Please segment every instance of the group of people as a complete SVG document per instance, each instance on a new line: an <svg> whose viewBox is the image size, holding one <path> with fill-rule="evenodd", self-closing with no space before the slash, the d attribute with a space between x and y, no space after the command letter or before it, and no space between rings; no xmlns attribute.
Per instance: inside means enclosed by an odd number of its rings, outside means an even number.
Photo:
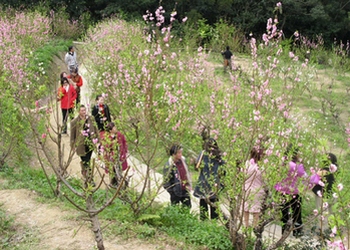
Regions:
<svg viewBox="0 0 350 250"><path fill-rule="evenodd" d="M199 198L200 210L200 218L203 219L209 218L214 219L218 218L217 204L218 198L218 194L223 187L223 183L220 182L220 178L224 173L223 165L225 165L225 161L222 158L222 153L215 139L211 138L204 138L203 148L198 157L196 165L196 170L200 170L198 181L193 193L195 197ZM178 144L171 145L169 152L169 158L163 170L164 181L163 186L168 192L170 195L170 201L172 205L175 205L181 203L191 209L191 202L190 193L192 190L191 176L186 163L185 159L182 154L183 150L182 146Z"/></svg>
<svg viewBox="0 0 350 250"><path fill-rule="evenodd" d="M57 101L61 103L62 117L62 127L61 134L67 134L67 126L68 118L71 118L70 133L70 146L81 159L81 173L84 179L93 182L91 174L91 167L90 163L93 152L96 150L97 154L105 164L104 165L105 171L110 175L110 186L115 187L119 184L120 178L120 171L128 169L127 160L127 143L124 135L118 131L116 125L112 120L111 114L108 105L104 103L104 96L98 94L95 100L96 102L91 111L92 117L87 113L86 105L80 105L80 91L83 84L83 78L79 75L78 70L77 54L73 46L69 46L65 59L69 73L63 72L60 75L60 86L58 90ZM75 107L79 114L74 118Z"/></svg>
<svg viewBox="0 0 350 250"><path fill-rule="evenodd" d="M81 174L87 180L91 169L90 162L93 151L97 148L99 156L104 160L106 173L110 173L110 185L115 188L120 182L120 171L128 169L127 160L127 143L124 135L117 130L116 124L112 122L109 106L105 104L103 95L96 95L96 104L92 107L91 118L87 113L86 107L80 104L80 89L83 85L83 79L78 73L78 65L74 48L71 45L65 59L70 74L61 73L60 87L58 91L58 99L61 103L63 121L62 134L67 134L67 119L74 115L74 108L78 106L78 116L71 121L70 136L71 147L81 157ZM223 188L221 178L225 173L224 167L225 163L222 157L222 153L216 140L207 136L203 136L203 149L198 156L195 169L200 171L199 177L193 193L199 199L201 219L209 218L213 219L218 218L218 194ZM299 194L298 185L299 179L307 180L307 175L303 165L299 159L298 148L290 144L287 148L284 159L291 159L283 165L289 168L286 178L276 184L274 188L281 195L282 233L293 231L293 236L299 236L303 234L302 229L303 225L301 213L302 199ZM250 158L242 169L245 173L244 194L244 224L249 227L250 214L253 218L253 226L258 226L263 200L268 194L264 183L263 172L259 166L264 154L264 149L257 147L253 147L250 153ZM182 154L183 150L182 146L174 143L169 150L169 158L164 167L163 172L164 181L163 186L168 192L170 196L170 201L173 206L180 203L190 208L192 187L190 171ZM322 195L330 196L334 179L333 172L329 166L337 166L337 160L335 154L329 153L323 163L323 168L308 179L313 188L312 189L316 196L317 209L321 209ZM232 68L231 61L232 54L228 45L226 51L221 53L225 58L225 71L227 66ZM326 184L321 186L323 180Z"/></svg>
<svg viewBox="0 0 350 250"><path fill-rule="evenodd" d="M337 157L332 153L327 153L322 163L321 169L315 173L309 178L299 157L299 148L289 144L286 150L284 157L285 162L283 166L287 167L287 176L274 186L275 190L280 194L280 204L282 215L281 219L282 223L282 234L292 232L293 236L298 237L303 235L302 206L302 199L298 186L298 182L301 181L307 190L311 187L315 195L316 203L316 209L322 212L322 197L331 198L331 193L334 182L334 171L337 165ZM263 170L259 167L259 163L263 157L264 153L263 149L252 148L250 156L250 160L246 162L245 172L247 177L244 188L246 196L245 195L244 215L245 225L249 226L249 216L253 214L253 227L258 225L263 200L269 192L264 185ZM327 220L323 223L321 218L317 227L321 230L323 224L323 228L328 228ZM329 215L331 212L331 203L327 208Z"/></svg>
<svg viewBox="0 0 350 250"><path fill-rule="evenodd" d="M62 124L63 124L61 132L63 134L67 134L67 121L69 117L73 118L74 112L74 108L79 105L80 101L80 90L83 85L83 78L79 75L78 70L78 63L76 59L76 53L73 46L70 46L67 53L65 57L65 61L67 65L69 74L63 71L60 75L60 86L58 90L57 99L60 103L62 112Z"/></svg>
<svg viewBox="0 0 350 250"><path fill-rule="evenodd" d="M306 190L311 187L316 196L316 209L322 211L322 197L331 197L331 192L334 181L334 177L332 168L336 168L337 162L336 156L329 152L322 163L322 168L316 172L309 178L299 157L299 149L291 144L287 148L284 157L285 163L282 164L287 168L286 177L276 184L274 188L280 196L280 200L279 205L281 210L282 234L292 232L293 236L298 237L303 235L302 206L302 199L297 185L301 180L305 185ZM214 219L218 217L217 205L218 199L218 194L223 187L223 182L219 179L227 173L224 168L225 162L222 158L222 154L216 141L212 138L208 138L204 140L203 150L198 157L195 169L200 170L199 177L193 195L199 199L201 219L209 218ZM266 201L269 194L265 184L263 170L260 165L265 153L263 148L253 147L250 152L250 158L240 170L244 172L245 180L243 190L243 211L244 225L248 227L250 224L250 216L252 216L252 226L257 226L259 222L263 202ZM169 151L170 158L165 165L163 172L164 180L164 187L170 195L170 202L174 205L180 203L191 208L191 202L190 195L192 191L191 176L182 153L182 148L179 144L174 144ZM327 222L325 222L323 228L327 228ZM327 209L331 212L331 204ZM208 215L208 208L211 210Z"/></svg>

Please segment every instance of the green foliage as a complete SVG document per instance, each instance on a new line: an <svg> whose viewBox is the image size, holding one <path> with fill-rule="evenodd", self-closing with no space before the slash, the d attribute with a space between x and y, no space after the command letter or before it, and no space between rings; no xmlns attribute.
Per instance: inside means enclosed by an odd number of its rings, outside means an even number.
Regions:
<svg viewBox="0 0 350 250"><path fill-rule="evenodd" d="M13 224L14 218L12 217L7 216L4 210L0 206L0 235L2 235L1 243L7 240L5 237L8 236L11 230L11 228Z"/></svg>
<svg viewBox="0 0 350 250"><path fill-rule="evenodd" d="M197 216L190 214L187 208L184 208L176 206L167 206L163 211L161 215L161 219L162 225L160 229L176 239L182 241L192 244L196 246L205 246L209 249L232 249L227 230L221 225L218 225L217 221L199 221Z"/></svg>
<svg viewBox="0 0 350 250"><path fill-rule="evenodd" d="M41 169L34 169L28 166L24 165L20 165L15 168L10 166L6 167L0 172L0 176L6 179L6 185L1 187L1 189L19 189L23 188L36 191L46 198L52 198L52 191L46 179L45 175ZM55 182L55 177L51 175L50 180L51 182Z"/></svg>
<svg viewBox="0 0 350 250"><path fill-rule="evenodd" d="M82 11L80 18L76 20L70 18L65 7L50 12L51 21L52 25L52 31L59 39L72 40L76 40L82 36L87 28L89 27L91 23L89 13L83 13Z"/></svg>
<svg viewBox="0 0 350 250"><path fill-rule="evenodd" d="M15 104L13 98L5 93L8 93L6 89L0 79L0 85L4 91L3 93L4 95L2 99L0 99L0 134L1 138L0 147L0 169L4 166L7 161L13 161L19 164L27 161L30 154L30 152L26 146L26 139L28 135L29 124L22 119L21 111Z"/></svg>

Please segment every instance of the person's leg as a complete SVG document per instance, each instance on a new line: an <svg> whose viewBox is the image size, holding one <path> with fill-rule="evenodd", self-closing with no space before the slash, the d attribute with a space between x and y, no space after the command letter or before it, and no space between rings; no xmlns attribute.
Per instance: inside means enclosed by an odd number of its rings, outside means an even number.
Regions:
<svg viewBox="0 0 350 250"><path fill-rule="evenodd" d="M190 208L191 208L191 200L189 194L183 197L181 197L181 200L182 204Z"/></svg>
<svg viewBox="0 0 350 250"><path fill-rule="evenodd" d="M81 156L81 160L83 162L81 163L83 167L82 175L83 175L85 179L88 178L90 178L91 174L90 162L92 154L92 150L90 151L88 151L85 155Z"/></svg>
<svg viewBox="0 0 350 250"><path fill-rule="evenodd" d="M68 110L66 109L62 109L62 134L68 133L67 132L67 122Z"/></svg>
<svg viewBox="0 0 350 250"><path fill-rule="evenodd" d="M228 65L230 72L232 69L232 62L230 58L228 61Z"/></svg>
<svg viewBox="0 0 350 250"><path fill-rule="evenodd" d="M80 87L77 87L76 90L77 95L76 102L76 108L80 108L77 106L79 106L80 102Z"/></svg>
<svg viewBox="0 0 350 250"><path fill-rule="evenodd" d="M293 230L293 235L296 236L301 236L302 234L302 225L303 227L302 218L302 209L301 207L302 203L302 199L299 195L295 195L294 199L293 197L292 210L293 219L294 227L297 229Z"/></svg>
<svg viewBox="0 0 350 250"><path fill-rule="evenodd" d="M170 196L171 205L175 205L180 203L180 197L179 197L173 192L169 192Z"/></svg>
<svg viewBox="0 0 350 250"><path fill-rule="evenodd" d="M200 199L199 210L200 208L200 219L203 220L208 219L208 205L206 201L204 200L206 199Z"/></svg>
<svg viewBox="0 0 350 250"><path fill-rule="evenodd" d="M210 217L211 219L215 219L219 217L218 213L217 212L217 204L216 204L218 200L217 198L211 198L210 201L211 204L209 204L210 208Z"/></svg>
<svg viewBox="0 0 350 250"><path fill-rule="evenodd" d="M282 216L281 220L282 222L282 234L283 234L285 230L290 230L287 227L287 223L289 219L290 202L289 201L285 201L283 205L282 203L282 210L281 208ZM289 198L285 196L284 199L288 199Z"/></svg>

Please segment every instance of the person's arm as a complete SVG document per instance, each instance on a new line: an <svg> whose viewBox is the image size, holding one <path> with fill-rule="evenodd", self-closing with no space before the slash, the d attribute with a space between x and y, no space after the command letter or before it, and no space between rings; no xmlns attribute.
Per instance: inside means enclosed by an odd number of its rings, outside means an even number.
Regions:
<svg viewBox="0 0 350 250"><path fill-rule="evenodd" d="M69 53L66 53L65 58L65 62L68 66L69 64Z"/></svg>
<svg viewBox="0 0 350 250"><path fill-rule="evenodd" d="M61 87L59 87L57 97L57 101L60 101L66 93L66 92L65 88Z"/></svg>
<svg viewBox="0 0 350 250"><path fill-rule="evenodd" d="M81 87L83 86L83 79L79 74L79 78L77 82L76 81L76 86Z"/></svg>
<svg viewBox="0 0 350 250"><path fill-rule="evenodd" d="M94 118L96 123L99 124L100 122L100 118L98 113L99 109L98 111L98 106L94 105L92 109L92 115Z"/></svg>
<svg viewBox="0 0 350 250"><path fill-rule="evenodd" d="M163 171L163 185L164 189L165 189L169 192L171 192L171 189L173 185L173 173L172 168L174 167L170 164L168 163L164 166Z"/></svg>

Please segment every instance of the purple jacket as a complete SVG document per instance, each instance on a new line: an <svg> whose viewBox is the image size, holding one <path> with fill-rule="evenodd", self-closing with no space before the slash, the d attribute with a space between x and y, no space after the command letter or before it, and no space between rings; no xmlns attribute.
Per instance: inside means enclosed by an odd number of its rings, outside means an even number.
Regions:
<svg viewBox="0 0 350 250"><path fill-rule="evenodd" d="M303 164L295 164L297 163L291 161L290 163L289 161L289 169L287 177L280 182L275 185L275 189L279 192L283 193L284 194L299 194L299 191L297 187L298 183L297 183L299 178L303 177L307 177Z"/></svg>

